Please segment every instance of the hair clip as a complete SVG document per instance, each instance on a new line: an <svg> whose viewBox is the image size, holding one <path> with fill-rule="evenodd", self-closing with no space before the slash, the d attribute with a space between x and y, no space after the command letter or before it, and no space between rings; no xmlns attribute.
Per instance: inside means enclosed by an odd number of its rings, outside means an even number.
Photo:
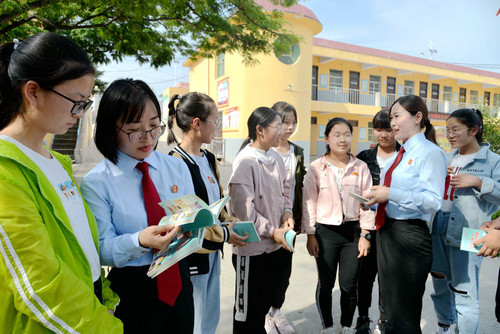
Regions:
<svg viewBox="0 0 500 334"><path fill-rule="evenodd" d="M13 49L16 50L17 48L21 43L19 40L20 39L14 38L13 41L14 45Z"/></svg>
<svg viewBox="0 0 500 334"><path fill-rule="evenodd" d="M179 95L178 98L179 102L183 97L183 95Z"/></svg>

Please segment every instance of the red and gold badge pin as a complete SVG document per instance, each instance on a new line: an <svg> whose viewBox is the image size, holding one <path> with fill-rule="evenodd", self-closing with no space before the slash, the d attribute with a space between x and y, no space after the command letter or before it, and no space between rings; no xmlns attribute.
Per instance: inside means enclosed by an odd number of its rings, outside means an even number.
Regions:
<svg viewBox="0 0 500 334"><path fill-rule="evenodd" d="M172 193L177 193L178 191L179 190L177 185L173 185L171 189Z"/></svg>

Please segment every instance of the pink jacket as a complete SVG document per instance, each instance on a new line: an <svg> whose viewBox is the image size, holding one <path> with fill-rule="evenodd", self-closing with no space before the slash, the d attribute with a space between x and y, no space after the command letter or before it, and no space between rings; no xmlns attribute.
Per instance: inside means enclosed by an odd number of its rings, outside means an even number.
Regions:
<svg viewBox="0 0 500 334"><path fill-rule="evenodd" d="M286 171L282 158L272 150L269 154L274 154L274 163L268 164L258 161L252 148L248 145L238 155L233 164L233 173L228 184L228 191L231 198L229 207L231 215L236 217L242 221L253 221L261 242L249 243L243 247L233 247L233 253L244 256L253 256L273 252L281 247L272 238L275 228L279 228L281 224L281 218L285 210L293 207L288 195L290 191L289 186L285 179Z"/></svg>
<svg viewBox="0 0 500 334"><path fill-rule="evenodd" d="M350 191L365 197L369 194L372 186L372 178L368 166L362 161L351 155L346 172L342 180L342 184L341 193L339 193L334 171L328 167L326 158L324 155L312 162L305 177L303 193L303 208L302 229L304 233L311 234L315 234L315 224L318 223L329 225L340 225L346 221L352 221L359 220L362 229L375 230L375 213L370 210L365 210L361 209L360 203L347 192Z"/></svg>

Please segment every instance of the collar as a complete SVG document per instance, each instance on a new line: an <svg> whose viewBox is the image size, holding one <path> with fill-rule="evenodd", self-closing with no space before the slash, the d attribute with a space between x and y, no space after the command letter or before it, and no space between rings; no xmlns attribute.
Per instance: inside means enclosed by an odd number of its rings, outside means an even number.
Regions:
<svg viewBox="0 0 500 334"><path fill-rule="evenodd" d="M328 168L328 162L326 158L326 154L323 154L320 159L321 159L320 162L321 165L320 170L322 171ZM349 160L347 165L346 166L346 171L351 167L353 166L356 160L356 159L353 155L349 153Z"/></svg>
<svg viewBox="0 0 500 334"><path fill-rule="evenodd" d="M131 157L124 153L118 150L117 155L118 161L117 166L125 175L130 176L131 174L136 168L137 163L141 162L141 161ZM159 161L156 150L154 151L147 157L143 161L148 163L149 166L157 170L159 169Z"/></svg>
<svg viewBox="0 0 500 334"><path fill-rule="evenodd" d="M424 133L420 132L410 138L402 145L404 148L406 153L407 153L412 150L412 148L416 146L419 143L426 140Z"/></svg>
<svg viewBox="0 0 500 334"><path fill-rule="evenodd" d="M488 158L486 156L489 150L490 146L490 144L488 143L480 143L480 148L476 153L474 160L477 159L484 159ZM459 149L454 150L451 155L452 157L452 158L458 154L459 154Z"/></svg>

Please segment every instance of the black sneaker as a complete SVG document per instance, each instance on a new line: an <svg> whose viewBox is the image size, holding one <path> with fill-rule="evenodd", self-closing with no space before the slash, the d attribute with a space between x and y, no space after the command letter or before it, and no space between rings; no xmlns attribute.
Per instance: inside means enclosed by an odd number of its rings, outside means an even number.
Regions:
<svg viewBox="0 0 500 334"><path fill-rule="evenodd" d="M355 328L356 330L355 334L371 334L370 325L371 320L370 319L368 316L357 317L357 323Z"/></svg>

